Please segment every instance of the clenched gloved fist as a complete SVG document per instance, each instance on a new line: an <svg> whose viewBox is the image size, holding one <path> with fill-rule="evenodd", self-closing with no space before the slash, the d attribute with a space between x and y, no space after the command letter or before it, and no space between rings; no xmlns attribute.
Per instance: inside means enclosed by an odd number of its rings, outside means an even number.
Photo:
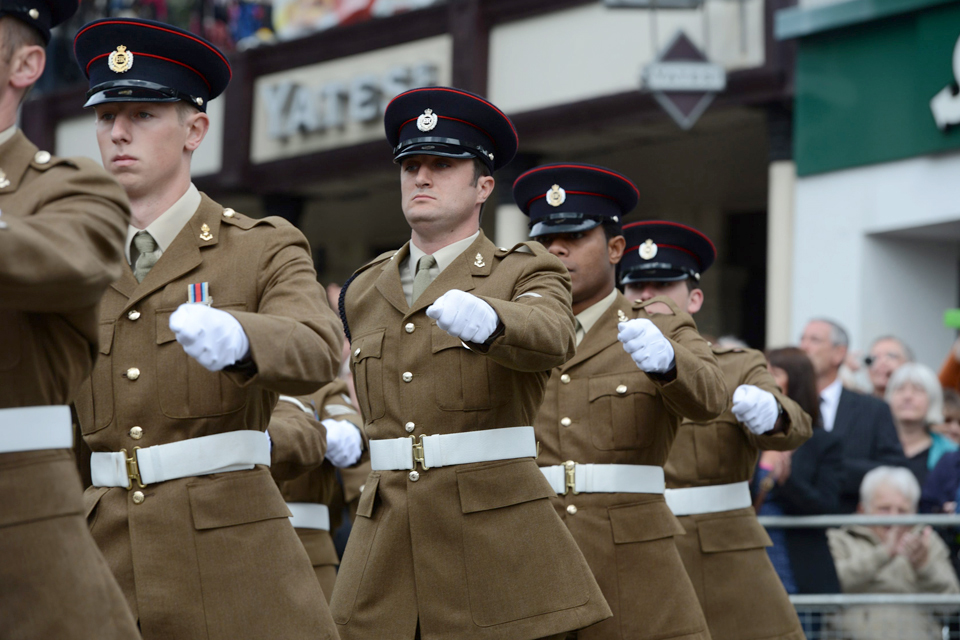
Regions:
<svg viewBox="0 0 960 640"><path fill-rule="evenodd" d="M239 321L227 312L201 304L184 303L170 317L169 326L187 354L194 358L205 368L211 371L219 371L244 359L249 354L249 341Z"/></svg>
<svg viewBox="0 0 960 640"><path fill-rule="evenodd" d="M339 468L353 466L359 459L362 452L362 438L358 427L351 422L343 420L326 419L321 422L326 429L326 435L327 449L325 457L335 466Z"/></svg>
<svg viewBox="0 0 960 640"><path fill-rule="evenodd" d="M650 319L641 318L619 323L618 327L619 331L618 338L623 344L624 349L631 357L640 369L648 373L664 374L675 367L675 353L671 343Z"/></svg>
<svg viewBox="0 0 960 640"><path fill-rule="evenodd" d="M732 411L738 420L748 428L753 434L760 435L774 429L779 415L778 401L771 393L753 385L741 385L734 391Z"/></svg>
<svg viewBox="0 0 960 640"><path fill-rule="evenodd" d="M426 309L426 314L437 322L438 326L449 334L466 342L481 344L487 341L496 330L499 324L499 318L494 309L487 303L474 295L454 289L445 293Z"/></svg>

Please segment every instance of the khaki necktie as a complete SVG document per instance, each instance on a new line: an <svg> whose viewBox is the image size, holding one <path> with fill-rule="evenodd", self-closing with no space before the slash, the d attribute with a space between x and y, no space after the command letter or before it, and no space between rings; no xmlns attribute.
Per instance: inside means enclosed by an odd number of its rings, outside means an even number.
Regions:
<svg viewBox="0 0 960 640"><path fill-rule="evenodd" d="M575 319L575 325L576 329L575 336L575 346L579 346L585 336L584 328L581 323L579 319Z"/></svg>
<svg viewBox="0 0 960 640"><path fill-rule="evenodd" d="M417 269L413 284L412 301L416 301L428 287L432 281L430 269L437 265L436 259L431 255L424 255L418 262Z"/></svg>
<svg viewBox="0 0 960 640"><path fill-rule="evenodd" d="M142 282L147 274L156 263L160 256L159 248L154 238L147 231L140 231L134 236L133 243L137 256L132 256L134 264L134 275L138 282Z"/></svg>

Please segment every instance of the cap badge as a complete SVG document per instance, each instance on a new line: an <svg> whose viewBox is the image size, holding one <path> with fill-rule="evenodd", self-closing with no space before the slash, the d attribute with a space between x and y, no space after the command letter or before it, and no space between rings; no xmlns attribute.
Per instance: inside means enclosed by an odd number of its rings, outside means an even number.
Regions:
<svg viewBox="0 0 960 640"><path fill-rule="evenodd" d="M651 239L647 239L639 248L639 254L642 259L647 260L653 259L658 254L658 247Z"/></svg>
<svg viewBox="0 0 960 640"><path fill-rule="evenodd" d="M546 199L548 204L554 207L557 207L561 205L565 202L566 196L565 190L555 183L546 194Z"/></svg>
<svg viewBox="0 0 960 640"><path fill-rule="evenodd" d="M108 61L108 66L110 70L116 73L123 73L127 71L132 67L134 59L133 53L128 51L124 45L120 45L117 49L109 54Z"/></svg>
<svg viewBox="0 0 960 640"><path fill-rule="evenodd" d="M428 108L417 119L417 126L420 131L425 132L433 130L436 126L438 122L438 117L432 110Z"/></svg>

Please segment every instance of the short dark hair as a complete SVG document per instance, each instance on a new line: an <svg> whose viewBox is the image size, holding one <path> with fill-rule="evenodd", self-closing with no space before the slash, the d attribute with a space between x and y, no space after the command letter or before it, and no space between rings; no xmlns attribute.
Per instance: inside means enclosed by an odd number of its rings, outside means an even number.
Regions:
<svg viewBox="0 0 960 640"><path fill-rule="evenodd" d="M0 53L5 63L9 63L20 48L26 46L35 46L46 47L46 43L41 33L35 28L30 26L21 20L11 16L3 16L0 20L0 30L2 30L2 49Z"/></svg>
<svg viewBox="0 0 960 640"><path fill-rule="evenodd" d="M618 236L623 236L621 224L610 221L606 221L601 224L607 242Z"/></svg>
<svg viewBox="0 0 960 640"><path fill-rule="evenodd" d="M473 160L474 173L472 186L476 186L480 177L492 176L488 166L478 158L474 157Z"/></svg>

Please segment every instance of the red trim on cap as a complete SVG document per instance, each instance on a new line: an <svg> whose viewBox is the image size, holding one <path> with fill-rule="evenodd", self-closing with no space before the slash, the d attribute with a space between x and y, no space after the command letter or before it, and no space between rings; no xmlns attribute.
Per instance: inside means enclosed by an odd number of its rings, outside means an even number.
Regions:
<svg viewBox="0 0 960 640"><path fill-rule="evenodd" d="M229 63L223 55L214 47L205 41L197 37L174 30L137 22L122 20L111 20L97 23L86 27L80 30L76 35L74 41L74 52L76 57L76 43L78 38L84 33L89 30L100 26L111 25L128 25L153 29L183 37L187 39L192 40L205 47L215 54L221 59L228 69L229 79L232 79L232 69Z"/></svg>
<svg viewBox="0 0 960 640"><path fill-rule="evenodd" d="M525 172L518 177L513 184L514 189L518 182L528 175L542 171L555 169L568 168L593 171L615 177L629 185L635 192L639 200L640 195L636 186L630 181L623 176L612 171L590 166L574 164L552 164L534 168Z"/></svg>
<svg viewBox="0 0 960 640"><path fill-rule="evenodd" d="M672 245L665 244L661 244L657 243L657 248L665 248L677 250L686 253L695 259L702 270L702 262L699 257L693 252L683 247ZM641 245L636 246L625 249L625 253L639 249Z"/></svg>
<svg viewBox="0 0 960 640"><path fill-rule="evenodd" d="M210 84L202 73L195 69L185 64L175 60L161 56L140 52L131 51L129 52L135 56L143 56L162 60L182 66L196 73L203 81L206 85L208 90L210 90ZM89 78L89 67L96 61L102 58L107 57L114 52L101 54L93 58L88 63L85 72Z"/></svg>
<svg viewBox="0 0 960 640"><path fill-rule="evenodd" d="M616 202L616 199L607 195L598 193L581 191L565 190L565 194L593 196L603 198ZM524 205L528 208L536 200L547 197L545 193L532 198Z"/></svg>
<svg viewBox="0 0 960 640"><path fill-rule="evenodd" d="M440 91L457 94L466 97L479 101L488 106L501 116L508 123L516 141L518 147L519 145L519 139L516 130L508 117L499 109L491 103L472 94L450 88L438 87L425 87L406 91L394 97L387 106L387 110L393 102L401 97L411 94L424 91Z"/></svg>
<svg viewBox="0 0 960 640"><path fill-rule="evenodd" d="M465 120L435 114L438 118L460 122L468 125L476 129L488 137L489 139L493 140L493 136L480 127ZM398 130L398 137L403 127L412 122L418 120L420 116L415 117L408 120L401 124Z"/></svg>
<svg viewBox="0 0 960 640"><path fill-rule="evenodd" d="M633 228L650 225L663 225L672 226L684 229L698 235L708 242L715 254L718 253L714 244L705 234L694 228L683 224L665 221L638 221L623 226L623 229Z"/></svg>

